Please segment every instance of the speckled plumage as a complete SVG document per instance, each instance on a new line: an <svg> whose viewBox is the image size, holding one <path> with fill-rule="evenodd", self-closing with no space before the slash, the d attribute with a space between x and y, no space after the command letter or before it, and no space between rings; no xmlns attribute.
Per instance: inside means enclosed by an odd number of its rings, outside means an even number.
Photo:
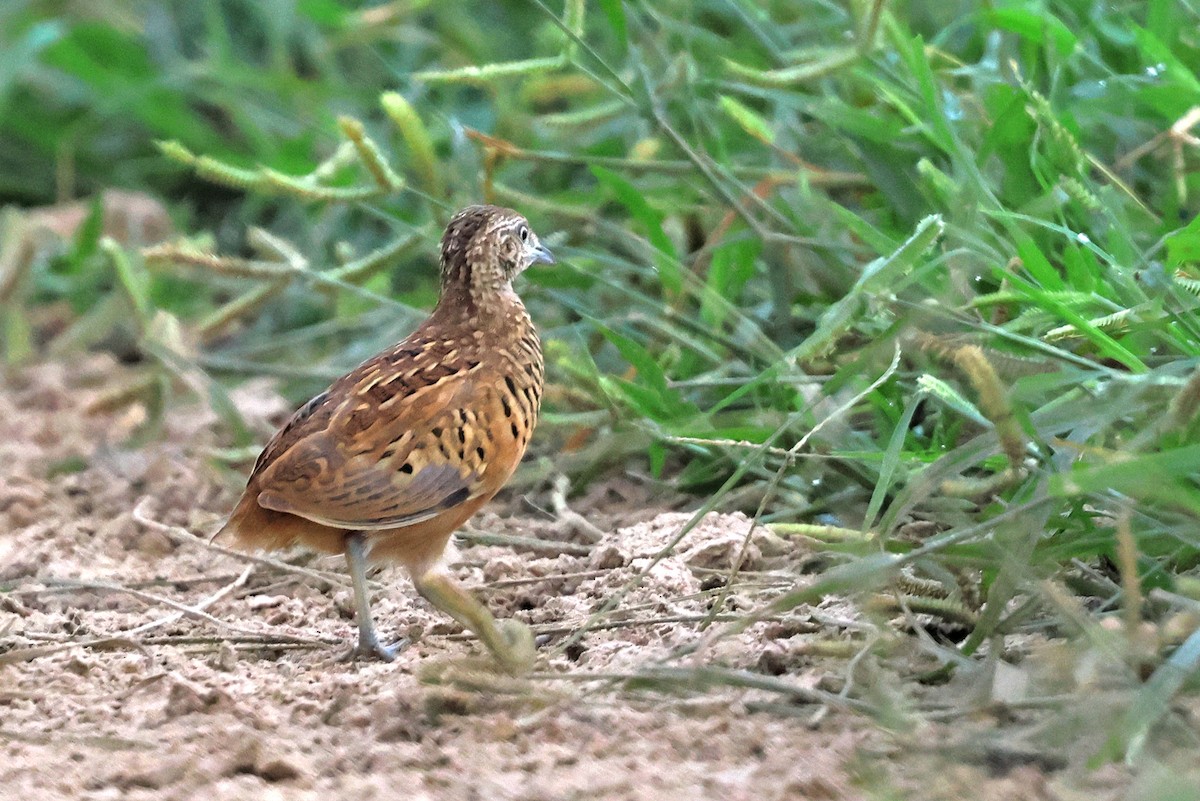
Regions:
<svg viewBox="0 0 1200 801"><path fill-rule="evenodd" d="M354 573L354 546L371 558L403 563L424 595L452 594L451 607L463 600L437 567L451 534L506 483L521 460L537 420L543 383L543 360L536 330L510 282L533 262L554 260L517 212L492 206L472 206L458 213L448 225L441 246L441 295L432 315L404 340L360 365L305 404L269 442L258 459L242 497L219 536L230 535L244 546L272 549L299 542L319 550L346 553ZM445 609L473 629L495 652L506 640L484 609ZM383 655L370 630L369 611L360 607L360 649ZM497 653L503 663L514 655Z"/></svg>

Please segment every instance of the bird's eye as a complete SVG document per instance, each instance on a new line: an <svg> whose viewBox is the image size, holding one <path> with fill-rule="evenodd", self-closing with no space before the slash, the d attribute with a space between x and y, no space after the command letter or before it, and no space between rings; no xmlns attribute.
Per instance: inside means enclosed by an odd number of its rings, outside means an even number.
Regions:
<svg viewBox="0 0 1200 801"><path fill-rule="evenodd" d="M519 237L522 242L527 242L529 237L529 230L527 226L522 225L519 229L518 232Z"/></svg>

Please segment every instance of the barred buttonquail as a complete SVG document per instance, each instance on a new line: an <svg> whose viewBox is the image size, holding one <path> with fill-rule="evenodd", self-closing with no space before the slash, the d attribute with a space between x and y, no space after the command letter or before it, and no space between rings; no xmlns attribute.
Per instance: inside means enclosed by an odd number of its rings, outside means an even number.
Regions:
<svg viewBox="0 0 1200 801"><path fill-rule="evenodd" d="M538 415L543 382L543 359L537 334L511 280L532 264L555 261L521 215L504 208L477 204L455 214L441 240L441 296L431 316L403 341L358 366L301 407L267 445L254 467L243 496L217 537L230 536L243 547L277 549L297 542L325 552L344 552L353 581L359 637L351 656L392 659L395 651L380 645L373 628L365 580L366 560L392 561L406 566L420 595L476 633L505 669L517 673L533 663L533 642L529 630L517 621L496 622L488 610L443 571L439 562L452 533L494 495L512 475L526 449Z"/></svg>

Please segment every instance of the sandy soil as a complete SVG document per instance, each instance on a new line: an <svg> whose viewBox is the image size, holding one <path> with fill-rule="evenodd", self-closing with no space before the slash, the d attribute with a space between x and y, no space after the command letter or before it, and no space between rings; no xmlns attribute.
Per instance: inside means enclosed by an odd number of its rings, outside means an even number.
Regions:
<svg viewBox="0 0 1200 801"><path fill-rule="evenodd" d="M138 409L88 415L83 407L128 374L103 356L68 365L40 365L9 377L0 396L0 798L153 798L664 799L1040 798L1072 798L1037 759L940 769L935 760L913 763L937 778L936 787L893 771L897 751L913 750L912 733L886 734L863 717L762 690L717 688L705 693L670 693L661 685L628 686L617 679L648 668L693 665L698 645L704 662L822 691L845 673L845 659L827 664L805 647L811 639L838 640L837 606L754 625L739 635L708 643L700 627L744 543L744 578L724 601L726 612L755 608L801 571L810 556L737 515L709 515L664 559L653 561L692 516L685 511L662 511L649 488L611 483L573 502L603 534L596 543L534 509L551 505L545 497L503 499L472 522L476 531L540 539L540 548L462 544L453 569L501 615L523 618L541 636L541 655L534 676L517 680L490 672L476 642L418 598L399 570L376 573L375 612L384 638L412 640L394 664L343 664L335 659L353 635L350 593L341 560L295 552L256 562L211 548L192 535L212 532L238 491L237 474L217 468L213 416L199 407L171 412L163 439L136 451L119 446L140 419ZM266 385L255 382L236 397L250 422L265 436L288 410ZM584 624L598 624L573 641ZM1118 770L1108 786L1125 782Z"/></svg>

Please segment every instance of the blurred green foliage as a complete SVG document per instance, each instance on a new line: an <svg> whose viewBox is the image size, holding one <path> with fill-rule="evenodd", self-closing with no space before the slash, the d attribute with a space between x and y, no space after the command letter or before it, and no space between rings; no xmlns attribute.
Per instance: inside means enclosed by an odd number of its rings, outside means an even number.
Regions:
<svg viewBox="0 0 1200 801"><path fill-rule="evenodd" d="M579 484L613 469L782 522L831 556L829 575L777 603L779 609L835 589L878 587L907 570L953 586L956 571L975 571L984 600L960 654L1007 635L1073 619L1052 588L1067 584L1089 610L1081 625L1096 635L1101 617L1130 603L1155 624L1196 603L1200 505L1198 431L1200 184L1190 110L1200 106L1200 19L1189 2L742 2L738 0L454 3L392 2L359 9L327 0L73 3L11 0L0 7L0 202L23 207L124 186L160 197L195 253L223 254L216 268L170 269L102 246L98 211L64 250L33 258L6 308L10 360L56 343L29 308L69 301L73 347L124 343L130 354L176 377L198 370L217 404L228 381L262 372L284 377L296 398L407 332L435 298L435 238L453 209L484 199L519 208L560 256L560 267L532 272L523 293L545 333L552 385L540 449ZM1109 756L1141 743L1181 686L1153 670L1195 676L1199 639L1192 632L1173 658L1170 638L1153 643L1152 682L1135 694ZM1126 520L1137 554L1122 572L1116 546L1119 520ZM1146 664L1129 657L1116 670L1136 689ZM1131 597L1131 569L1154 600ZM272 232L247 246L250 225Z"/></svg>

